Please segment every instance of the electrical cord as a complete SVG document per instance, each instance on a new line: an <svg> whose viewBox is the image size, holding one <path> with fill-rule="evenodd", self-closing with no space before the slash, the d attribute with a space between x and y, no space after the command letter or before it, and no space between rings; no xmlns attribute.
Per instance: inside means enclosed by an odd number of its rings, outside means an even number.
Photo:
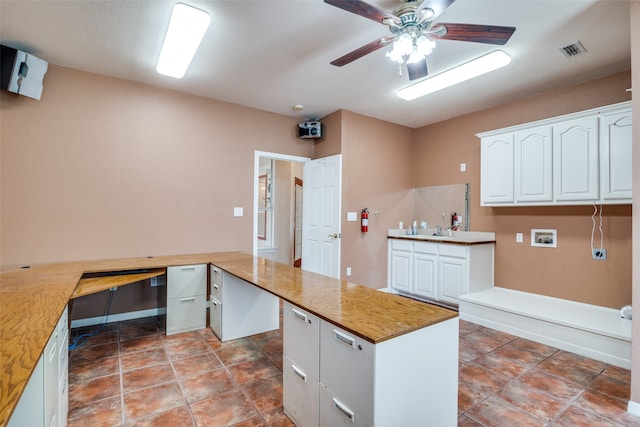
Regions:
<svg viewBox="0 0 640 427"><path fill-rule="evenodd" d="M75 338L72 343L68 347L69 351L79 348L86 344L88 342L88 338L95 336L102 332L106 326L111 306L115 292L115 290L110 290L109 298L107 302L105 319L101 326L95 331L90 333L82 334Z"/></svg>
<svg viewBox="0 0 640 427"><path fill-rule="evenodd" d="M603 247L603 238L602 219L602 215L603 207L601 204L599 211L597 206L594 201L593 205L594 211L591 217L592 219L591 245L591 251L593 254L594 248L594 239L596 227L596 222L595 217L597 213L599 216L599 220L598 229L600 233L600 244L599 248L602 249Z"/></svg>

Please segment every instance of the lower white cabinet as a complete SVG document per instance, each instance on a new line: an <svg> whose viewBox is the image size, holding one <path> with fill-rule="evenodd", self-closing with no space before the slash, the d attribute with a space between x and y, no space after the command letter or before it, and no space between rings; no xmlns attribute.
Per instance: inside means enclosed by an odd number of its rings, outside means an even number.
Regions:
<svg viewBox="0 0 640 427"><path fill-rule="evenodd" d="M9 427L22 427L26 426L33 427L41 426L45 427L63 427L67 426L68 402L68 310L65 308L36 366L19 402L8 424Z"/></svg>
<svg viewBox="0 0 640 427"><path fill-rule="evenodd" d="M207 264L177 266L167 267L167 298L166 331L167 335L206 328L206 306Z"/></svg>
<svg viewBox="0 0 640 427"><path fill-rule="evenodd" d="M279 298L238 277L221 270L217 267L213 266L210 268L219 270L219 274L212 272L211 276L210 315L210 326L212 330L221 341L226 341L261 333L279 328Z"/></svg>
<svg viewBox="0 0 640 427"><path fill-rule="evenodd" d="M493 286L494 243L472 244L440 243L402 239L388 239L388 290L393 293L397 293L429 301L436 301L454 305L458 305L458 296L468 293L487 289Z"/></svg>
<svg viewBox="0 0 640 427"><path fill-rule="evenodd" d="M317 317L298 307L285 302L284 313L283 403L285 412L298 427L320 426L324 427L371 426L386 427L424 425L426 419L433 426L455 426L457 422L458 364L458 317L375 344ZM317 367L319 377L312 375Z"/></svg>

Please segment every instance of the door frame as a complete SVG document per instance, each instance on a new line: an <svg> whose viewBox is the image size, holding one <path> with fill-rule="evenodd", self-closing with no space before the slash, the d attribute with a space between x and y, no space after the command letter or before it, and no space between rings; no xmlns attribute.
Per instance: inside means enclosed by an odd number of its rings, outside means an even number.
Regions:
<svg viewBox="0 0 640 427"><path fill-rule="evenodd" d="M260 157L265 157L277 160L305 163L312 158L277 153L261 151L256 150L254 154L254 171L253 176L254 192L253 215L252 252L254 256L258 255L257 235L258 225L258 215L257 215L259 199L258 181L259 171L259 163Z"/></svg>

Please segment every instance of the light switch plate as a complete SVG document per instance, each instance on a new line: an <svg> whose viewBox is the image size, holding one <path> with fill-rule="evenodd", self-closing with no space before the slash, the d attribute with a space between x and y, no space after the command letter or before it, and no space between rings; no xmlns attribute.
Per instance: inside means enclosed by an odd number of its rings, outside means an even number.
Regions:
<svg viewBox="0 0 640 427"><path fill-rule="evenodd" d="M234 217L243 217L243 208L241 207L234 207Z"/></svg>
<svg viewBox="0 0 640 427"><path fill-rule="evenodd" d="M523 233L516 233L516 242L518 243L522 243L523 241Z"/></svg>
<svg viewBox="0 0 640 427"><path fill-rule="evenodd" d="M357 212L348 212L347 215L347 221L349 222L353 222L357 221Z"/></svg>
<svg viewBox="0 0 640 427"><path fill-rule="evenodd" d="M461 172L465 172L466 170L466 163L460 163L460 170Z"/></svg>

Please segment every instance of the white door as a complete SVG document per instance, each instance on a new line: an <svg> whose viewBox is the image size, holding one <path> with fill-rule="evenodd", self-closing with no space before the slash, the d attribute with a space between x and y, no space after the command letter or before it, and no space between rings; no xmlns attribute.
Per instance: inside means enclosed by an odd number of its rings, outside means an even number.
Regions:
<svg viewBox="0 0 640 427"><path fill-rule="evenodd" d="M303 218L302 239L303 243L302 256L302 269L336 278L340 278L340 251L341 223L340 219L341 205L341 155L335 155L319 159L307 161L304 166L303 207Z"/></svg>

